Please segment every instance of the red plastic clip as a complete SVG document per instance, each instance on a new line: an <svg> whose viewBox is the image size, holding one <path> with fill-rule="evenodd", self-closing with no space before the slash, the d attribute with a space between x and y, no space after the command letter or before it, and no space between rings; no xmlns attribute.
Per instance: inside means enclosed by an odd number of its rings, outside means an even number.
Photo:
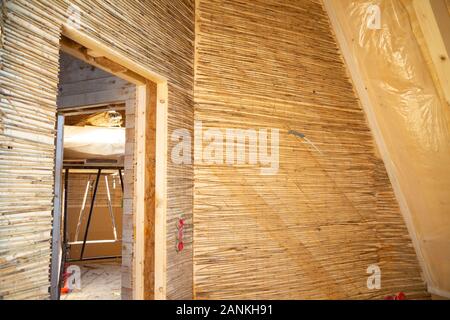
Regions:
<svg viewBox="0 0 450 320"><path fill-rule="evenodd" d="M183 240L184 234L184 229L185 223L184 219L180 218L178 219L177 226L178 231L177 234L177 243L176 248L178 252L181 252L184 248L184 244Z"/></svg>
<svg viewBox="0 0 450 320"><path fill-rule="evenodd" d="M400 292L395 295L391 296L387 296L386 295L385 300L406 300L406 295L402 292Z"/></svg>

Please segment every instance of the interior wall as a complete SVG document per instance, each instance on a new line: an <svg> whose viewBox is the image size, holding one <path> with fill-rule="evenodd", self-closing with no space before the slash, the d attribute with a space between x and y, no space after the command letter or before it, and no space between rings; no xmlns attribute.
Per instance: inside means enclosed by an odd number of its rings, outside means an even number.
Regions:
<svg viewBox="0 0 450 320"><path fill-rule="evenodd" d="M8 0L1 3L1 38L2 68L0 79L2 84L1 99L1 132L3 160L0 164L2 183L7 180L9 186L1 200L1 233L9 237L0 254L2 277L5 281L2 285L0 296L4 298L48 298L48 267L50 262L51 217L53 201L54 135L58 72L59 40L62 23L70 23L91 37L168 79L169 95L167 103L169 132L182 127L192 132L193 104L194 5L193 1L181 1L166 0L153 2L127 1L100 2L89 0L71 1L71 5L61 0ZM192 166L175 166L169 161L167 188L167 262L166 269L167 299L192 298ZM182 215L186 222L184 251L176 252L176 221ZM173 141L168 141L169 151L173 145Z"/></svg>
<svg viewBox="0 0 450 320"><path fill-rule="evenodd" d="M240 128L244 129L279 128L279 169L276 175L260 175L260 166L196 163L194 195L194 296L199 299L344 299L381 298L403 291L408 299L428 297L417 258L382 161L379 157L363 111L354 92L321 1L301 1L283 2L272 0L243 1L196 0L195 121L202 121L203 131L210 129ZM381 289L367 288L367 268L375 264L381 269ZM196 151L209 144L205 140L195 145ZM215 144L225 148L224 143L216 140ZM294 130L301 134L295 135L289 130Z"/></svg>
<svg viewBox="0 0 450 320"><path fill-rule="evenodd" d="M371 30L367 28L368 8L374 1L354 1L340 0L329 2L341 31L342 44L348 47L348 58L358 71L361 83L371 102L371 110L385 144L388 157L392 167L392 173L398 182L399 189L405 201L405 214L416 237L416 246L421 254L430 292L450 297L450 165L450 103L444 92L450 92L446 84L441 81L438 68L444 69L445 62L448 69L449 52L430 52L428 41L442 41L440 34L435 34L425 41L422 25L418 22L417 14L429 15L421 10L416 11L415 2L423 4L424 0L404 0L400 1L382 0L374 2L380 7L381 21L380 29ZM433 0L435 4L441 1L444 11L440 12L449 24L450 18L446 13L443 0ZM442 30L442 37L446 37L449 44L450 30ZM433 55L437 55L442 66L434 65ZM431 25L432 21L428 15L427 21Z"/></svg>

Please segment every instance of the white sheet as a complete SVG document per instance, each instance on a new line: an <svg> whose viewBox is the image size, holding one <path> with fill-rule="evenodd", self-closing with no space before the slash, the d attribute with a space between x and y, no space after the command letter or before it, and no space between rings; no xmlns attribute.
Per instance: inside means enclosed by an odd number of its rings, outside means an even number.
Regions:
<svg viewBox="0 0 450 320"><path fill-rule="evenodd" d="M123 156L125 151L125 128L110 128L87 126L83 127L75 126L64 126L64 158L67 159L94 158L113 158Z"/></svg>

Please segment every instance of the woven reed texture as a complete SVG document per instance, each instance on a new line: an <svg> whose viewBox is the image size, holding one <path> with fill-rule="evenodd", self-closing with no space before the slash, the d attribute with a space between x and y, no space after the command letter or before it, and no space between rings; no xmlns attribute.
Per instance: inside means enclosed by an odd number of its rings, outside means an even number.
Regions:
<svg viewBox="0 0 450 320"><path fill-rule="evenodd" d="M245 129L280 128L280 167L277 175L261 176L259 166L245 165L237 166L196 164L194 170L194 296L198 299L326 299L377 299L402 291L410 298L428 298L415 253L402 218L383 164L379 158L362 109L355 95L326 15L320 1L230 0L196 0L195 120L202 121L204 130L211 128L240 128ZM381 290L367 289L367 268L373 263L381 267ZM314 144L320 152L304 139L287 133L291 130L298 131Z"/></svg>
<svg viewBox="0 0 450 320"><path fill-rule="evenodd" d="M0 174L1 178L0 241L0 297L5 299L22 298L48 298L51 218L53 195L53 167L54 149L53 145L58 74L59 33L61 24L67 21L70 11L66 0L7 0L2 2L1 31L1 129L1 151ZM168 79L169 87L168 115L169 132L177 128L192 130L193 106L194 7L193 1L135 1L121 0L109 1L79 0L70 2L81 11L81 30L101 42ZM174 166L169 161L167 192L168 196L167 227L167 298L192 298L192 166ZM186 246L183 252L177 253L175 249L176 221L181 214L186 219L187 225L185 236ZM173 144L169 139L169 150Z"/></svg>

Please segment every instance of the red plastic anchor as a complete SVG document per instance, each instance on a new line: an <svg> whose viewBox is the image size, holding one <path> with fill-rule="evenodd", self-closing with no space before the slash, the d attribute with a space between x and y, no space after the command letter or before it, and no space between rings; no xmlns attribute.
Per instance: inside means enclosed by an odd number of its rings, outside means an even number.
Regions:
<svg viewBox="0 0 450 320"><path fill-rule="evenodd" d="M406 300L406 295L402 292L400 292L395 295L391 296L387 296L386 295L385 300Z"/></svg>
<svg viewBox="0 0 450 320"><path fill-rule="evenodd" d="M181 252L184 248L184 244L183 240L184 234L184 229L185 223L184 219L180 218L178 219L177 226L178 231L177 234L177 243L176 248L178 252Z"/></svg>

